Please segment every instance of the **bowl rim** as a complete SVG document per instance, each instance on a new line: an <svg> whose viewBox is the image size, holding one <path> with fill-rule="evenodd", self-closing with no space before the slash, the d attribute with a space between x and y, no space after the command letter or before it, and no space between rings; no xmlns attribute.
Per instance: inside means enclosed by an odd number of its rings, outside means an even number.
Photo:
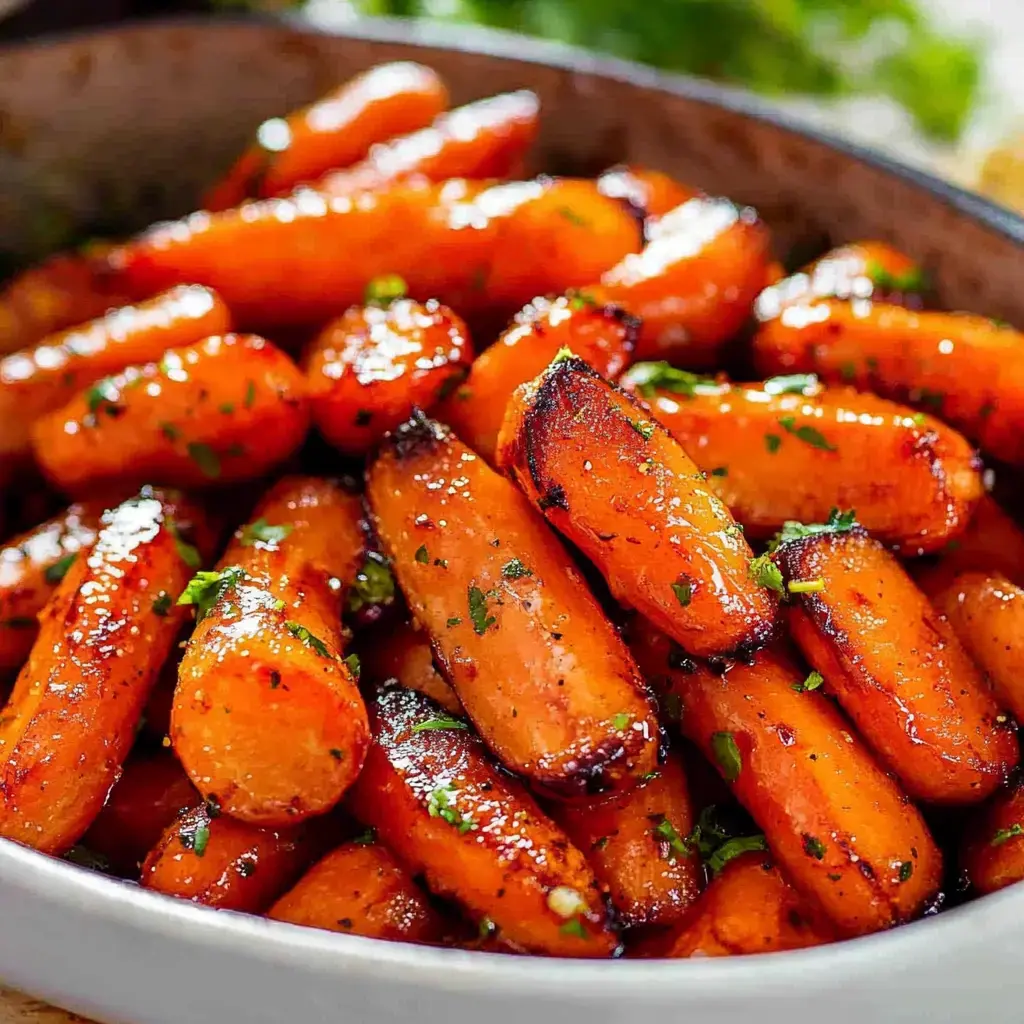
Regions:
<svg viewBox="0 0 1024 1024"><path fill-rule="evenodd" d="M140 888L137 884L105 876L0 838L0 884L42 896L48 904L73 906L81 914L180 941L183 933L195 950L231 948L259 960L327 973L346 967L382 977L398 969L407 983L454 992L478 991L515 997L529 984L531 994L565 995L570 988L595 1000L626 996L642 985L677 988L696 998L722 992L725 984L734 995L800 989L806 992L835 990L835 971L842 970L842 983L877 984L880 959L897 964L935 958L936 948L953 955L970 937L992 936L994 923L1024 919L1024 887L1013 887L892 930L809 949L747 956L677 960L624 960L609 970L606 960L525 957L398 943L296 926L253 915L204 907ZM111 26L36 36L0 47L0 58L40 45L87 40L122 32L252 23L312 34L453 50L589 74L656 90L733 112L830 148L924 190L999 235L1024 247L1024 217L980 196L884 154L805 124L745 91L655 69L564 44L476 26L438 24L415 19L353 18L316 9L300 13L192 15L127 21Z"/></svg>

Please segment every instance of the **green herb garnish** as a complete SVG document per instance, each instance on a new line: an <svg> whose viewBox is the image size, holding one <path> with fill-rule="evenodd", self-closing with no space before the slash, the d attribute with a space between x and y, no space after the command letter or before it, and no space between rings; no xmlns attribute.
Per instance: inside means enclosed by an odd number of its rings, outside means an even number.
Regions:
<svg viewBox="0 0 1024 1024"><path fill-rule="evenodd" d="M784 416L779 418L779 424L784 430L813 447L832 452L838 450L815 428L808 425L797 426L794 416Z"/></svg>
<svg viewBox="0 0 1024 1024"><path fill-rule="evenodd" d="M308 628L297 622L289 620L285 622L285 626L289 633L304 645L312 650L320 657L329 659L333 657L325 643L310 632Z"/></svg>
<svg viewBox="0 0 1024 1024"><path fill-rule="evenodd" d="M995 847L1000 846L1012 839L1017 837L1024 836L1024 826L1018 823L1013 823L1009 828L996 830L990 845Z"/></svg>
<svg viewBox="0 0 1024 1024"><path fill-rule="evenodd" d="M762 852L768 849L766 840L763 834L741 837L735 837L728 839L719 846L706 858L705 862L714 875L719 874L724 867L733 859L746 852Z"/></svg>
<svg viewBox="0 0 1024 1024"><path fill-rule="evenodd" d="M353 678L358 681L361 675L361 663L358 654L353 652L342 659L343 662L348 669Z"/></svg>
<svg viewBox="0 0 1024 1024"><path fill-rule="evenodd" d="M503 577L509 579L518 579L533 576L532 570L526 567L522 561L517 558L513 558L502 566L501 572Z"/></svg>
<svg viewBox="0 0 1024 1024"><path fill-rule="evenodd" d="M474 827L474 823L471 817L467 815L459 815L453 805L449 793L455 791L453 785L449 784L445 786L439 786L429 795L427 806L429 816L439 818L456 829L460 835L464 835Z"/></svg>
<svg viewBox="0 0 1024 1024"><path fill-rule="evenodd" d="M764 435L765 446L769 454L776 454L782 443L782 439L778 434L769 433Z"/></svg>
<svg viewBox="0 0 1024 1024"><path fill-rule="evenodd" d="M818 860L823 860L826 850L824 845L818 838L806 833L803 837L803 849L806 854Z"/></svg>
<svg viewBox="0 0 1024 1024"><path fill-rule="evenodd" d="M448 730L461 731L468 731L469 727L467 723L458 719L446 716L439 716L419 723L412 727L411 732L416 733L431 731L444 731Z"/></svg>
<svg viewBox="0 0 1024 1024"><path fill-rule="evenodd" d="M402 277L396 274L385 274L371 280L365 290L365 305L388 306L391 302L405 297L408 292L408 285Z"/></svg>
<svg viewBox="0 0 1024 1024"><path fill-rule="evenodd" d="M739 777L742 767L741 755L732 733L726 731L714 732L710 739L711 747L714 758L726 781L733 782Z"/></svg>
<svg viewBox="0 0 1024 1024"><path fill-rule="evenodd" d="M781 594L784 593L784 579L781 572L768 553L752 559L749 566L749 576L756 584Z"/></svg>
<svg viewBox="0 0 1024 1024"><path fill-rule="evenodd" d="M188 455L196 464L204 476L211 479L219 478L221 471L220 460L213 448L207 444L199 442L188 442L187 447Z"/></svg>
<svg viewBox="0 0 1024 1024"><path fill-rule="evenodd" d="M161 617L166 617L170 610L172 603L171 595L166 591L162 591L152 603L152 609L155 614Z"/></svg>
<svg viewBox="0 0 1024 1024"><path fill-rule="evenodd" d="M178 555L189 568L198 569L202 562L201 557L196 547L188 543L182 538L177 523L169 519L165 521L166 528L172 535Z"/></svg>
<svg viewBox="0 0 1024 1024"><path fill-rule="evenodd" d="M421 545L415 552L414 559L417 563L424 564L429 564L429 556L428 551L425 545Z"/></svg>
<svg viewBox="0 0 1024 1024"><path fill-rule="evenodd" d="M268 546L275 546L285 539L293 530L293 526L289 524L270 524L262 517L243 527L240 534L240 542L242 546L247 547L255 546L258 542Z"/></svg>
<svg viewBox="0 0 1024 1024"><path fill-rule="evenodd" d="M483 635L489 627L496 623L496 617L487 615L487 597L480 589L471 585L468 589L468 605L470 617L476 634Z"/></svg>
<svg viewBox="0 0 1024 1024"><path fill-rule="evenodd" d="M692 584L688 579L681 582L677 582L670 585L679 604L684 608L689 606L691 602L693 589Z"/></svg>
<svg viewBox="0 0 1024 1024"><path fill-rule="evenodd" d="M360 612L364 607L387 605L394 601L396 591L395 583L386 559L375 552L370 552L350 588L347 597L347 607L350 612Z"/></svg>
<svg viewBox="0 0 1024 1024"><path fill-rule="evenodd" d="M52 584L58 584L63 580L71 566L77 558L77 552L73 552L65 555L46 568L44 576L46 582Z"/></svg>
<svg viewBox="0 0 1024 1024"><path fill-rule="evenodd" d="M244 570L238 565L219 570L197 572L175 603L180 606L195 605L197 610L197 622L206 616L226 590L238 584L245 576Z"/></svg>
<svg viewBox="0 0 1024 1024"><path fill-rule="evenodd" d="M771 395L794 394L806 395L815 391L819 383L817 375L813 374L796 374L775 376L765 380L762 386L763 391Z"/></svg>
<svg viewBox="0 0 1024 1024"><path fill-rule="evenodd" d="M823 677L818 671L811 671L803 682L792 683L792 689L797 692L810 692L816 690L822 686L824 681Z"/></svg>
<svg viewBox="0 0 1024 1024"><path fill-rule="evenodd" d="M852 531L856 524L856 511L840 512L838 508L833 508L825 524L805 524L795 521L786 521L782 529L775 537L769 545L769 551L775 551L781 544L808 537L829 533L840 533Z"/></svg>
<svg viewBox="0 0 1024 1024"><path fill-rule="evenodd" d="M677 368L664 361L659 362L643 362L632 365L623 378L645 398L654 398L659 389L674 394L690 398L702 394L719 394L723 388L713 378L699 375Z"/></svg>

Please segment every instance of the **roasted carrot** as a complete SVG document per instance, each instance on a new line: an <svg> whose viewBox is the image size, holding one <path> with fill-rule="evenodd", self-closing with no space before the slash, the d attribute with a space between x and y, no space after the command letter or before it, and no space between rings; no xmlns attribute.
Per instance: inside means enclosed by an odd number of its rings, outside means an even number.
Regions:
<svg viewBox="0 0 1024 1024"><path fill-rule="evenodd" d="M758 368L765 373L817 372L829 384L841 380L928 411L956 427L988 453L1011 464L1024 464L1024 434L1017 428L1024 415L1024 337L1016 330L984 318L962 314L913 311L889 304L824 300L789 305L778 317L762 325L754 342Z"/></svg>
<svg viewBox="0 0 1024 1024"><path fill-rule="evenodd" d="M680 920L699 893L703 874L697 852L686 843L694 823L682 762L673 754L649 777L632 790L608 800L577 805L555 805L549 809L555 821L586 856L599 880L605 887L625 927L670 925Z"/></svg>
<svg viewBox="0 0 1024 1024"><path fill-rule="evenodd" d="M769 257L769 233L752 209L738 207L726 200L697 197L686 202L646 226L648 241L641 254L631 253L602 275L594 296L621 306L643 320L637 348L638 359L663 359L695 369L714 366L719 359L721 345L737 333L750 314L754 300L765 283Z"/></svg>
<svg viewBox="0 0 1024 1024"><path fill-rule="evenodd" d="M114 873L123 877L137 878L143 862L166 828L176 820L181 811L198 803L198 794L176 759L166 752L152 756L134 756L128 760L123 774L113 787L105 803L82 840L84 846L105 859Z"/></svg>
<svg viewBox="0 0 1024 1024"><path fill-rule="evenodd" d="M868 241L843 245L831 250L798 273L771 283L758 297L754 312L759 320L768 320L777 317L786 306L817 299L834 298L860 300L869 299L901 304L919 302L921 293L927 289L927 281L920 265L908 256L884 242Z"/></svg>
<svg viewBox="0 0 1024 1024"><path fill-rule="evenodd" d="M438 423L413 418L391 436L368 471L367 491L377 528L413 616L430 634L440 664L478 730L503 764L554 795L569 797L628 787L655 767L657 734L654 711L631 657L567 554L519 492Z"/></svg>
<svg viewBox="0 0 1024 1024"><path fill-rule="evenodd" d="M908 555L936 551L964 530L984 490L978 460L968 441L940 421L889 401L846 388L822 390L813 374L773 378L762 385L737 385L696 377L662 363L641 363L627 373L622 384L643 396L653 415L672 433L708 478L709 485L743 526L748 537L770 537L787 521L824 522L832 508L855 508L860 522L876 537Z"/></svg>
<svg viewBox="0 0 1024 1024"><path fill-rule="evenodd" d="M355 576L363 557L360 499L327 480L299 477L280 480L257 508L252 521L238 530L213 573L199 573L179 600L197 605L198 622L180 666L171 723L173 746L197 788L227 813L255 824L280 826L326 812L336 804L360 770L369 738L366 712L348 664L341 659L344 584Z"/></svg>
<svg viewBox="0 0 1024 1024"><path fill-rule="evenodd" d="M857 526L800 536L781 544L775 556L794 602L789 618L791 634L881 761L898 776L910 796L931 802L960 804L981 801L1003 781L1018 759L1017 739L986 683L946 621L932 606L891 553Z"/></svg>
<svg viewBox="0 0 1024 1024"><path fill-rule="evenodd" d="M736 662L721 677L685 658L665 637L649 627L642 628L633 648L643 669L660 693L682 703L681 729L702 749L764 832L769 847L794 885L817 902L844 934L862 934L887 928L918 916L941 882L941 856L921 816L874 760L823 694L813 692L815 682L778 647L761 651L750 666Z"/></svg>
<svg viewBox="0 0 1024 1024"><path fill-rule="evenodd" d="M88 557L75 560L40 617L40 632L0 720L0 834L48 853L61 854L78 840L98 814L133 741L136 726L153 683L176 638L184 613L173 601L213 540L195 509L172 494L148 489L103 515L97 540ZM188 522L194 523L198 551L182 536Z"/></svg>
<svg viewBox="0 0 1024 1024"><path fill-rule="evenodd" d="M998 794L966 831L961 857L961 864L966 878L975 894L987 894L1024 880L1024 787L1018 785L1012 789Z"/></svg>
<svg viewBox="0 0 1024 1024"><path fill-rule="evenodd" d="M831 942L837 938L834 929L814 903L800 893L785 880L767 853L746 853L732 860L709 885L688 916L678 927L642 947L640 955L675 958L736 956L806 948Z"/></svg>
<svg viewBox="0 0 1024 1024"><path fill-rule="evenodd" d="M376 829L382 841L399 856L413 875L423 874L431 891L457 900L479 925L490 921L504 940L529 952L580 957L608 957L616 949L616 939L609 929L597 881L582 855L536 805L523 786L495 766L479 740L463 729L446 726L440 707L416 692L393 686L379 692L369 705L374 737L365 766L350 795L349 805L359 819Z"/></svg>
<svg viewBox="0 0 1024 1024"><path fill-rule="evenodd" d="M134 294L148 294L176 283L197 282L216 287L239 320L251 326L319 325L363 300L369 282L392 273L407 281L409 296L424 301L433 298L463 313L479 309L516 310L535 296L586 285L640 244L637 224L620 203L601 195L593 182L565 179L487 185L456 180L441 184L400 187L346 198L332 198L305 191L290 199L270 200L219 214L199 213L174 224L154 228L107 257L115 280Z"/></svg>
<svg viewBox="0 0 1024 1024"><path fill-rule="evenodd" d="M425 127L448 106L447 90L435 71L410 61L378 65L334 89L318 101L283 118L273 118L260 124L253 142L220 183L214 186L206 196L205 207L215 211L238 205L246 199L280 196L301 183L311 182L332 169L347 166L365 157L371 146L395 136Z"/></svg>
<svg viewBox="0 0 1024 1024"><path fill-rule="evenodd" d="M439 115L430 126L372 147L365 159L351 167L326 174L316 184L317 190L332 196L348 196L359 192L381 189L412 178L438 182L454 178L479 179L504 179L522 173L525 154L534 140L538 128L539 100L528 89L480 100Z"/></svg>
<svg viewBox="0 0 1024 1024"><path fill-rule="evenodd" d="M429 634L412 622L389 624L361 638L359 649L362 678L378 685L395 678L406 687L424 694L455 715L465 714L461 702L449 683L439 673L435 665Z"/></svg>
<svg viewBox="0 0 1024 1024"><path fill-rule="evenodd" d="M319 838L306 824L287 829L263 829L221 814L207 804L200 803L187 808L165 829L143 864L140 882L143 888L208 906L252 913L264 913L317 856L321 845Z"/></svg>
<svg viewBox="0 0 1024 1024"><path fill-rule="evenodd" d="M277 348L257 336L228 335L209 338L197 345L166 351L160 361L130 368L96 383L65 406L39 419L31 428L34 454L48 480L73 495L103 486L127 487L151 480L183 487L255 479L293 453L304 439L309 421L305 382L299 369Z"/></svg>
<svg viewBox="0 0 1024 1024"><path fill-rule="evenodd" d="M306 353L304 362L313 420L327 440L346 454L365 455L385 434L407 419L415 408L428 409L465 375L473 358L472 345L464 322L451 310L432 300L424 304L401 298L382 306L354 307L326 327Z"/></svg>
<svg viewBox="0 0 1024 1024"><path fill-rule="evenodd" d="M536 298L517 315L514 322L495 343L476 358L466 381L449 395L434 413L438 419L449 424L462 440L492 463L505 410L515 388L541 373L562 348L567 348L603 376L613 379L627 367L635 343L639 322L618 307L593 303L583 293L552 299Z"/></svg>
<svg viewBox="0 0 1024 1024"><path fill-rule="evenodd" d="M643 217L661 217L686 202L700 195L699 191L681 184L662 172L641 166L629 165L617 165L603 172L597 179L598 188L604 195L627 202Z"/></svg>
<svg viewBox="0 0 1024 1024"><path fill-rule="evenodd" d="M69 331L48 336L32 348L16 352L0 360L0 472L29 458L32 424L43 415L63 406L87 385L133 364L158 360L166 349L190 344L230 329L230 314L215 294L202 287L180 286L140 304L116 309L99 319Z"/></svg>
<svg viewBox="0 0 1024 1024"><path fill-rule="evenodd" d="M424 893L384 847L374 842L363 844L351 842L338 847L309 869L294 887L274 903L266 916L277 921L368 937L417 943L434 943L444 938L444 922L429 903Z"/></svg>
<svg viewBox="0 0 1024 1024"><path fill-rule="evenodd" d="M986 674L1000 703L1011 711L1018 722L1024 721L1024 590L1003 576L982 572L968 572L958 577L949 587L932 597L932 603L948 620L949 624L973 660Z"/></svg>
<svg viewBox="0 0 1024 1024"><path fill-rule="evenodd" d="M498 460L554 526L585 552L607 579L616 597L638 609L697 656L723 655L740 650L754 650L768 641L774 628L774 596L749 577L751 550L728 510L707 485L702 473L665 428L654 422L633 397L610 385L579 359L569 357L554 362L539 378L518 390L509 405L499 444Z"/></svg>
<svg viewBox="0 0 1024 1024"><path fill-rule="evenodd" d="M72 505L60 514L32 530L8 540L0 550L0 677L17 671L26 660L37 636L37 617L61 580L82 552L90 547L95 540L100 517L108 506L104 501L92 501Z"/></svg>

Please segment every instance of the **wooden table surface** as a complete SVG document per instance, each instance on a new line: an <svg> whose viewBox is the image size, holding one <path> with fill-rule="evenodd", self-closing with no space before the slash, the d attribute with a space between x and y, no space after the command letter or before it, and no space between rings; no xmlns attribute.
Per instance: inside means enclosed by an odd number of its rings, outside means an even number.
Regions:
<svg viewBox="0 0 1024 1024"><path fill-rule="evenodd" d="M91 1024L85 1018L49 1007L37 1001L24 996L12 990L0 986L0 1024Z"/></svg>

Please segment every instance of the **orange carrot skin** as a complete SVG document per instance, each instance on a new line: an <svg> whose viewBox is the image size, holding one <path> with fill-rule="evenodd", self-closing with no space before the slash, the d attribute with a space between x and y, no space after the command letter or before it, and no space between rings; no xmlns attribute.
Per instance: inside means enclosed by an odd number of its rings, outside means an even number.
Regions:
<svg viewBox="0 0 1024 1024"><path fill-rule="evenodd" d="M835 941L838 935L816 906L787 882L767 854L746 853L729 862L708 887L684 922L668 934L643 947L642 955L672 958L736 956L807 948Z"/></svg>
<svg viewBox="0 0 1024 1024"><path fill-rule="evenodd" d="M1024 879L1024 789L1019 786L998 794L966 831L961 857L961 865L974 893L982 895L994 892Z"/></svg>
<svg viewBox="0 0 1024 1024"><path fill-rule="evenodd" d="M665 926L680 921L699 894L703 874L697 853L685 854L671 846L670 838L684 839L692 831L694 816L682 763L677 755L671 755L652 776L627 793L618 795L609 800L578 805L551 806L550 811L557 824L564 829L572 843L585 854L600 882L606 886L624 927Z"/></svg>
<svg viewBox="0 0 1024 1024"><path fill-rule="evenodd" d="M928 411L956 427L988 453L1011 464L1024 464L1024 435L1017 428L1024 415L1024 336L1013 329L980 317L963 314L913 311L880 303L825 300L786 307L778 318L762 325L755 339L755 356L759 370L764 373L815 372L829 383L844 381Z"/></svg>
<svg viewBox="0 0 1024 1024"><path fill-rule="evenodd" d="M419 943L437 943L445 936L444 922L429 903L424 893L384 847L378 844L346 843L331 852L307 871L295 886L273 904L267 915L270 919L298 925L386 940Z"/></svg>
<svg viewBox="0 0 1024 1024"><path fill-rule="evenodd" d="M698 384L691 396L634 384L628 372L623 385L640 393L654 416L670 431L708 477L709 484L753 539L771 537L788 519L808 523L826 522L832 508L856 509L859 521L875 536L905 554L933 553L964 531L984 490L978 459L969 442L939 421L887 400L847 388L823 389L810 383L805 393L778 393L772 385Z"/></svg>
<svg viewBox="0 0 1024 1024"><path fill-rule="evenodd" d="M94 260L97 254L94 247L90 252L58 254L17 275L0 290L0 355L31 347L48 335L102 316L107 310L122 306L129 301L123 292L116 289L105 275L98 273Z"/></svg>
<svg viewBox="0 0 1024 1024"><path fill-rule="evenodd" d="M1019 723L1024 718L1024 591L1005 577L984 572L969 572L958 577L949 587L932 598L932 602L938 611L946 616L952 629L976 664L984 671L1000 703L1010 710Z"/></svg>
<svg viewBox="0 0 1024 1024"><path fill-rule="evenodd" d="M0 550L0 677L17 671L26 660L37 636L37 618L70 565L95 541L100 518L109 505L101 500L72 505L63 512L32 530L8 540Z"/></svg>
<svg viewBox="0 0 1024 1024"><path fill-rule="evenodd" d="M764 284L770 255L768 231L752 210L739 208L727 200L700 197L689 200L647 226L648 243L641 253L628 255L601 276L600 297L623 307L643 321L636 356L641 359L663 359L694 369L712 367L719 361L721 345L738 331L750 314L754 300Z"/></svg>
<svg viewBox="0 0 1024 1024"><path fill-rule="evenodd" d="M115 874L128 878L138 877L142 863L168 826L175 821L182 810L196 804L199 796L174 756L162 752L154 756L134 757L127 762L123 774L111 791L104 805L83 838L83 846L107 860Z"/></svg>
<svg viewBox="0 0 1024 1024"><path fill-rule="evenodd" d="M328 441L346 454L365 455L388 432L410 417L414 408L428 409L467 372L474 353L465 323L451 310L432 300L424 304L400 298L383 308L376 306L355 307L325 328L306 353L304 362L314 423Z"/></svg>
<svg viewBox="0 0 1024 1024"><path fill-rule="evenodd" d="M236 206L247 199L281 196L302 183L311 182L332 169L347 166L363 159L374 144L425 127L448 106L447 90L437 74L429 68L408 61L379 65L339 86L314 103L283 118L274 118L260 125L254 140L221 182L209 191L203 205L215 212Z"/></svg>
<svg viewBox="0 0 1024 1024"><path fill-rule="evenodd" d="M988 686L949 625L914 584L897 560L860 527L848 532L823 534L784 543L775 556L787 581L824 580L824 590L795 595L789 621L792 636L882 762L898 776L910 796L935 803L962 804L980 801L999 786L1019 759L1017 741Z"/></svg>
<svg viewBox="0 0 1024 1024"><path fill-rule="evenodd" d="M870 299L904 305L919 302L920 293L926 289L927 283L921 267L913 259L884 242L867 241L843 245L831 250L798 273L771 282L758 298L755 309L758 319L763 321L777 318L784 308L798 303L830 298L847 299Z"/></svg>
<svg viewBox="0 0 1024 1024"><path fill-rule="evenodd" d="M654 711L633 660L565 551L515 487L436 422L413 419L392 435L367 473L367 492L378 531L413 616L430 634L439 663L479 731L501 762L556 797L569 798L626 788L655 768L658 732Z"/></svg>
<svg viewBox="0 0 1024 1024"><path fill-rule="evenodd" d="M283 829L263 829L224 815L212 815L208 804L200 803L187 809L165 829L143 865L139 884L144 888L207 906L257 914L265 912L319 854L320 840L306 825Z"/></svg>
<svg viewBox="0 0 1024 1024"><path fill-rule="evenodd" d="M370 737L365 708L348 666L342 660L343 638L341 622L345 582L353 579L364 557L360 500L327 480L292 476L279 481L254 512L253 521L238 531L219 562L220 570L232 569L209 611L199 620L181 661L171 721L171 738L176 752L198 790L232 816L263 826L282 826L331 810L359 772ZM260 526L285 533L280 539L261 540Z"/></svg>
<svg viewBox="0 0 1024 1024"><path fill-rule="evenodd" d="M581 957L608 957L618 944L609 929L597 882L583 856L554 824L544 816L524 787L494 765L482 744L469 731L414 728L437 719L441 709L424 696L397 686L380 691L369 705L374 737L363 771L352 790L348 804L358 819L375 828L382 842L396 853L413 875L424 875L430 890L458 901L477 924L489 918L505 941L526 952Z"/></svg>
<svg viewBox="0 0 1024 1024"><path fill-rule="evenodd" d="M0 724L0 834L52 855L64 853L81 837L100 810L135 737L136 726L153 683L176 638L185 613L172 603L193 571L184 561L183 552L196 561L200 556L181 539L186 522L194 523L199 552L209 552L213 539L194 509L174 494L148 490L103 515L97 540L88 557L76 559L41 615L39 636L18 678Z"/></svg>
<svg viewBox="0 0 1024 1024"><path fill-rule="evenodd" d="M517 310L535 296L586 285L640 244L638 226L621 204L598 193L594 182L567 179L490 185L456 180L441 184L406 186L339 199L306 191L288 199L266 201L219 214L198 213L175 224L156 227L109 256L114 278L133 293L149 294L176 283L197 282L216 288L243 325L262 327L320 325L362 301L369 282L385 274L397 274L407 283L409 296L424 302L434 298L465 315L473 310Z"/></svg>
<svg viewBox="0 0 1024 1024"><path fill-rule="evenodd" d="M735 663L721 677L681 656L664 637L648 627L641 630L633 649L650 680L663 696L672 695L682 703L681 728L711 761L764 832L770 849L793 884L821 907L843 935L860 935L888 928L919 916L943 878L941 856L919 812L880 768L828 700L819 692L797 692L807 673L776 646L760 652L751 665Z"/></svg>
<svg viewBox="0 0 1024 1024"><path fill-rule="evenodd" d="M660 218L684 203L699 196L699 191L681 184L662 172L637 165L617 165L603 172L597 179L597 185L602 194L628 203L644 217Z"/></svg>
<svg viewBox="0 0 1024 1024"><path fill-rule="evenodd" d="M618 307L593 303L582 293L555 299L536 298L517 315L513 324L498 340L475 359L466 381L439 406L435 414L438 419L448 424L467 445L493 463L499 434L507 404L515 389L541 373L562 348L567 348L603 376L614 380L629 364L640 323Z"/></svg>
<svg viewBox="0 0 1024 1024"><path fill-rule="evenodd" d="M711 656L756 649L768 641L774 629L775 603L773 596L749 578L751 551L735 521L678 442L629 395L609 384L578 359L570 358L554 363L535 381L520 388L509 405L499 444L498 460L554 526L587 554L608 581L615 596L645 614L696 656Z"/></svg>
<svg viewBox="0 0 1024 1024"><path fill-rule="evenodd" d="M304 440L310 417L303 375L287 356L264 339L255 336L227 335L209 338L199 344L166 352L159 362L129 368L83 392L65 406L35 422L32 429L33 450L44 474L54 485L73 495L104 486L128 487L153 479L176 486L191 487L255 479L290 456Z"/></svg>
<svg viewBox="0 0 1024 1024"><path fill-rule="evenodd" d="M348 196L359 192L382 189L411 178L437 182L455 178L478 179L503 179L522 172L524 156L536 137L539 117L539 101L535 94L526 89L477 101L440 115L430 126L372 147L366 158L354 166L324 175L316 184L317 190L332 196Z"/></svg>
<svg viewBox="0 0 1024 1024"><path fill-rule="evenodd" d="M181 286L136 305L115 309L99 319L45 338L33 347L11 354L0 360L0 472L5 464L22 462L30 454L32 423L45 414L66 405L84 386L133 364L158 360L166 349L190 344L230 329L230 313L214 292L198 286Z"/></svg>

